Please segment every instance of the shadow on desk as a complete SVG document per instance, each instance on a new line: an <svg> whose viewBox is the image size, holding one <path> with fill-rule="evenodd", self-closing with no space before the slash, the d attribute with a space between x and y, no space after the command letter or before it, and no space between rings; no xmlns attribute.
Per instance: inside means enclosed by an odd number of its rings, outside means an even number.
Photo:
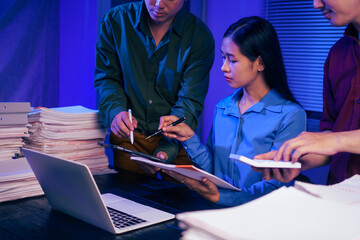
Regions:
<svg viewBox="0 0 360 240"><path fill-rule="evenodd" d="M43 196L1 203L0 206L0 240L15 239L64 239L68 240L73 239L95 240L102 239L179 239L181 236L181 231L178 227L176 220L172 220L122 234L118 235L114 235L63 213L51 209L46 197ZM115 174L98 175L94 177L101 193L112 193L161 210L169 212L173 214L189 211L223 208L223 206L217 205L209 202L196 193L190 190L186 186L179 184L165 181L125 171L121 171Z"/></svg>

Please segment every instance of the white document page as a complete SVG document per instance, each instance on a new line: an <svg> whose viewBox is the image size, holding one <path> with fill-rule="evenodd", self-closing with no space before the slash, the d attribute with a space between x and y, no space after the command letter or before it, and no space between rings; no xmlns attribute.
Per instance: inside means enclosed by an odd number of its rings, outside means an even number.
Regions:
<svg viewBox="0 0 360 240"><path fill-rule="evenodd" d="M355 175L348 179L347 179L340 183L326 186L307 183L302 182L298 181L295 182L295 187L301 190L319 197L327 200L334 201L350 205L356 205L360 208L360 175ZM360 222L359 225L360 227Z"/></svg>
<svg viewBox="0 0 360 240"><path fill-rule="evenodd" d="M360 208L329 201L315 197L292 187L289 188L283 187L260 198L240 206L225 209L191 212L178 214L176 218L189 226L210 232L222 239L272 239L276 240L289 239L295 240L314 239L332 239L336 240L357 239L360 237Z"/></svg>

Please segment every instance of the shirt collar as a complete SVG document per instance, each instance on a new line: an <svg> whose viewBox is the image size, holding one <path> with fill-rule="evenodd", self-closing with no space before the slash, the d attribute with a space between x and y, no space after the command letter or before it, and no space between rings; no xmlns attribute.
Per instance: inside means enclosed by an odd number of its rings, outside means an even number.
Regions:
<svg viewBox="0 0 360 240"><path fill-rule="evenodd" d="M182 36L190 22L192 21L191 14L183 7L177 14L175 17L171 27L175 33L176 32L179 36ZM138 9L138 11L136 15L136 20L133 26L133 27L138 29L140 28L143 32L148 31L144 29L149 29L148 26L146 19L147 9L144 1L142 1L141 5Z"/></svg>
<svg viewBox="0 0 360 240"><path fill-rule="evenodd" d="M348 24L348 25L345 30L344 36L356 39L357 41L359 38L359 34L353 24Z"/></svg>
<svg viewBox="0 0 360 240"><path fill-rule="evenodd" d="M139 29L144 30L144 26L147 26L146 17L147 12L146 14L147 9L146 8L145 3L146 2L142 1L140 6L137 10L136 15L136 21L134 23L133 28L135 29Z"/></svg>
<svg viewBox="0 0 360 240"><path fill-rule="evenodd" d="M285 99L278 93L273 89L271 89L260 101L253 106L252 106L250 111L255 112L260 112L264 109L266 109L273 112L281 112L283 107L283 105L287 100ZM241 88L238 90L226 101L221 102L217 107L224 108L224 114L231 115L237 115L239 114L238 103L239 100L243 94L243 88Z"/></svg>

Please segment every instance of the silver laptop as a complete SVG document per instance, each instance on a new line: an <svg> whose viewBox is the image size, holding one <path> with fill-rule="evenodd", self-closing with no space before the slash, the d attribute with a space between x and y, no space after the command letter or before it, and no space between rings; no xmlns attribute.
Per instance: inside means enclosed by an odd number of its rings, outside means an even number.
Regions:
<svg viewBox="0 0 360 240"><path fill-rule="evenodd" d="M23 152L44 192L51 206L55 209L79 219L112 233L117 234L133 230L172 219L176 216L166 212L140 204L122 197L108 193L101 195L90 171L86 165L59 158L33 150L23 148Z"/></svg>

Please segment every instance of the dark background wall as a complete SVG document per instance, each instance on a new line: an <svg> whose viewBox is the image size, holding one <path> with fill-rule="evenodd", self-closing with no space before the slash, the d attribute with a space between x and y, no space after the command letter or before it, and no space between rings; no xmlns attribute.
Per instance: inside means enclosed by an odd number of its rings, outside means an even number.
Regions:
<svg viewBox="0 0 360 240"><path fill-rule="evenodd" d="M0 3L0 101L29 101L35 106L41 105L56 106L59 104L59 41L59 1L35 0L26 1L12 0L2 0Z"/></svg>
<svg viewBox="0 0 360 240"><path fill-rule="evenodd" d="M69 0L58 1L32 0L25 1L17 0L2 0L0 8L0 101L30 101L33 107L40 106L51 107L77 105L82 105L89 108L96 108L96 99L93 84L93 76L95 64L95 46L98 29L103 15L110 7L130 0L79 0L75 1ZM220 69L221 63L220 48L222 35L229 25L243 16L254 15L262 15L262 0L250 1L227 0L225 5L215 0L194 0L186 2L186 8L205 20L213 33L216 43L216 56L214 66L210 74L211 78L210 82L209 95L206 100L204 113L202 117L204 124L200 125L199 131L203 138L207 137L211 124L214 106L219 100L232 92L225 82Z"/></svg>

